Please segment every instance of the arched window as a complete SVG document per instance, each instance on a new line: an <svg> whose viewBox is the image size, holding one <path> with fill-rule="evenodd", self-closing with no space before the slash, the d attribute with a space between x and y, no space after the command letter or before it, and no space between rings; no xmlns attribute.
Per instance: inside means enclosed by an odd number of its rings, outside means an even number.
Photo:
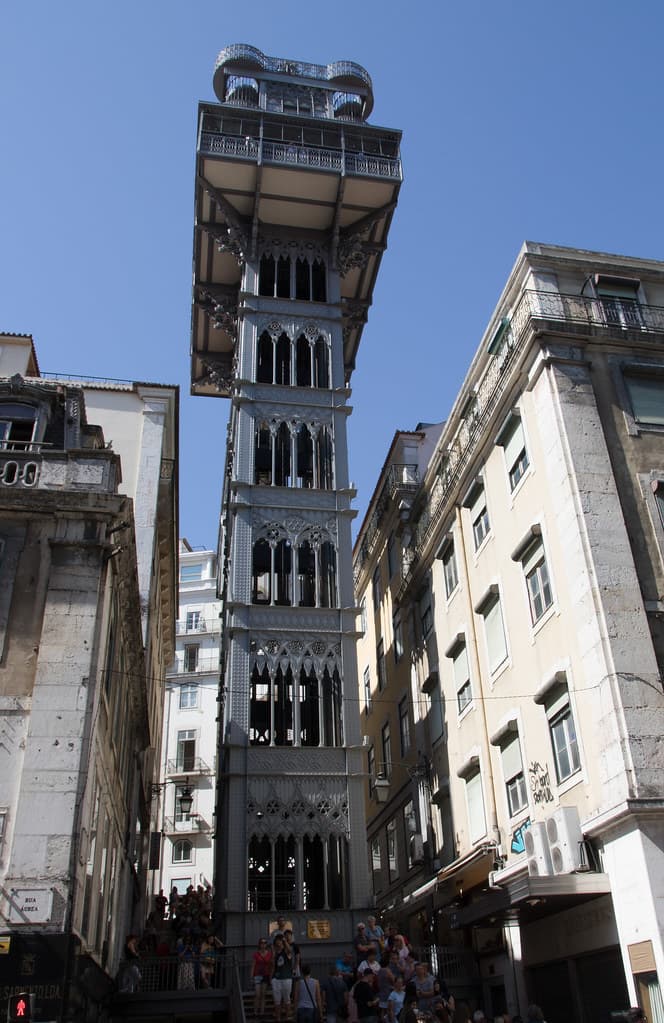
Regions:
<svg viewBox="0 0 664 1023"><path fill-rule="evenodd" d="M297 438L297 485L304 488L313 488L313 456L314 452L313 443L313 439L306 425L302 424L298 429Z"/></svg>
<svg viewBox="0 0 664 1023"><path fill-rule="evenodd" d="M318 466L318 485L320 489L333 489L334 485L333 460L333 447L329 428L323 425L318 434L316 446L316 454Z"/></svg>
<svg viewBox="0 0 664 1023"><path fill-rule="evenodd" d="M299 606L316 607L316 583L315 560L315 551L309 541L304 541L298 549L298 575L299 597Z"/></svg>
<svg viewBox="0 0 664 1023"><path fill-rule="evenodd" d="M272 901L271 895L272 881L272 852L270 840L266 837L259 838L254 836L250 839L248 854L248 910L254 912L270 910Z"/></svg>
<svg viewBox="0 0 664 1023"><path fill-rule="evenodd" d="M272 439L270 431L266 426L262 425L256 430L255 439L255 450L254 481L256 484L269 486L272 482Z"/></svg>
<svg viewBox="0 0 664 1023"><path fill-rule="evenodd" d="M274 744L278 746L293 746L293 675L289 665L284 673L280 666L276 672L273 684L274 714Z"/></svg>
<svg viewBox="0 0 664 1023"><path fill-rule="evenodd" d="M306 259L298 258L295 265L295 298L298 300L309 301L311 297L310 264Z"/></svg>
<svg viewBox="0 0 664 1023"><path fill-rule="evenodd" d="M296 869L296 860L297 852L295 838L291 835L286 838L280 836L276 841L274 846L275 866L275 905L277 910L293 910L297 904L296 894L297 890Z"/></svg>
<svg viewBox="0 0 664 1023"><path fill-rule="evenodd" d="M275 467L275 474L274 485L279 486L289 486L291 473L291 435L287 424L282 422L277 430L274 441L275 449L274 463Z"/></svg>
<svg viewBox="0 0 664 1023"><path fill-rule="evenodd" d="M268 668L264 667L262 674L255 664L251 677L249 741L251 745L269 745L271 733L271 706L270 699L271 683Z"/></svg>
<svg viewBox="0 0 664 1023"><path fill-rule="evenodd" d="M319 693L317 677L312 666L309 676L303 667L300 673L300 745L305 746L318 746L320 742Z"/></svg>
<svg viewBox="0 0 664 1023"><path fill-rule="evenodd" d="M336 568L336 552L332 543L325 541L320 548L320 607L332 608L338 606Z"/></svg>
<svg viewBox="0 0 664 1023"><path fill-rule="evenodd" d="M329 388L330 384L329 363L328 346L323 338L319 337L316 341L314 349L314 385L318 388Z"/></svg>
<svg viewBox="0 0 664 1023"><path fill-rule="evenodd" d="M289 299L291 295L290 279L291 273L291 262L288 256L280 256L277 263L276 297Z"/></svg>
<svg viewBox="0 0 664 1023"><path fill-rule="evenodd" d="M187 840L178 840L173 845L172 861L175 863L179 863L192 862L193 856L193 847L191 842Z"/></svg>
<svg viewBox="0 0 664 1023"><path fill-rule="evenodd" d="M275 604L286 606L291 604L291 578L292 552L289 540L282 539L277 543L274 553L275 577Z"/></svg>
<svg viewBox="0 0 664 1023"><path fill-rule="evenodd" d="M256 378L258 383L267 383L272 384L274 381L274 344L272 338L268 332L264 331L260 336L258 340L257 351L257 367Z"/></svg>
<svg viewBox="0 0 664 1023"><path fill-rule="evenodd" d="M297 339L296 344L296 382L297 386L310 387L312 383L312 352L310 343L304 335L300 335Z"/></svg>
<svg viewBox="0 0 664 1023"><path fill-rule="evenodd" d="M315 259L312 265L311 271L311 297L314 302L319 302L324 303L327 301L326 292L326 270L325 263L319 259Z"/></svg>
<svg viewBox="0 0 664 1023"><path fill-rule="evenodd" d="M338 746L343 744L343 733L341 681L337 669L333 667L331 674L327 665L323 672L321 683L323 732L322 744L328 746Z"/></svg>
<svg viewBox="0 0 664 1023"><path fill-rule="evenodd" d="M276 275L275 268L275 261L273 255L263 255L260 260L259 273L259 295L272 297L274 296Z"/></svg>
<svg viewBox="0 0 664 1023"><path fill-rule="evenodd" d="M271 600L271 549L266 539L260 539L253 545L252 572L252 604L269 604Z"/></svg>
<svg viewBox="0 0 664 1023"><path fill-rule="evenodd" d="M323 842L319 836L310 837L306 835L303 840L303 895L304 909L310 911L323 909L325 905L325 886L324 882L325 872L324 847Z"/></svg>
<svg viewBox="0 0 664 1023"><path fill-rule="evenodd" d="M285 385L291 385L291 342L287 335L282 333L277 341L276 350L276 368L275 383Z"/></svg>

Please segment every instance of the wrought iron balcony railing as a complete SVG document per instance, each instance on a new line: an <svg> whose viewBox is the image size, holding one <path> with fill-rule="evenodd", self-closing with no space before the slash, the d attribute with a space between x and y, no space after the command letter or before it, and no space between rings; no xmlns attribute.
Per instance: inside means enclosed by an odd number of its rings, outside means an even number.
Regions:
<svg viewBox="0 0 664 1023"><path fill-rule="evenodd" d="M306 145L298 142L277 142L237 136L208 131L202 131L200 137L199 151L206 155L217 155L262 163L296 166L322 170L330 170L344 175L402 180L401 159Z"/></svg>
<svg viewBox="0 0 664 1023"><path fill-rule="evenodd" d="M369 520L365 526L364 535L354 565L354 576L356 585L363 566L371 555L378 537L380 524L390 501L397 500L403 493L415 493L419 485L419 472L417 464L399 464L395 463L389 467L382 487Z"/></svg>
<svg viewBox="0 0 664 1023"><path fill-rule="evenodd" d="M626 336L631 341L662 342L664 333L664 307L645 305L626 299L607 297L599 298L564 294L553 291L525 290L504 330L500 344L480 381L471 401L467 402L464 416L449 441L440 469L414 531L414 543L404 555L404 576L399 593L400 599L408 586L418 563L447 507L448 499L470 460L487 423L500 401L509 383L509 370L521 354L532 335L546 331L618 341Z"/></svg>
<svg viewBox="0 0 664 1023"><path fill-rule="evenodd" d="M164 818L164 832L167 834L190 834L206 833L211 830L211 826L209 822L199 814L191 813L187 819L182 820L178 820L173 817L168 817Z"/></svg>
<svg viewBox="0 0 664 1023"><path fill-rule="evenodd" d="M177 635L189 635L219 632L221 627L220 620L218 616L202 617L194 621L190 621L186 619L176 621L176 631Z"/></svg>
<svg viewBox="0 0 664 1023"><path fill-rule="evenodd" d="M199 757L193 756L185 756L167 760L166 773L169 776L182 776L205 775L213 773L214 768L209 765L206 761Z"/></svg>
<svg viewBox="0 0 664 1023"><path fill-rule="evenodd" d="M183 661L178 661L175 674L196 674L217 672L219 669L219 653L216 651L208 655L199 654L196 658L188 656L186 653Z"/></svg>

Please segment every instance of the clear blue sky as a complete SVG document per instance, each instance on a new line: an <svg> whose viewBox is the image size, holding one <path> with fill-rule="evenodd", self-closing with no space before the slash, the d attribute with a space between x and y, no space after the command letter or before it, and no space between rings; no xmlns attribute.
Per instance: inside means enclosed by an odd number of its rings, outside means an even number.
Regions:
<svg viewBox="0 0 664 1023"><path fill-rule="evenodd" d="M181 532L194 544L215 544L227 402L188 396L194 157L197 101L214 99L211 80L216 52L231 42L250 42L271 55L321 62L347 58L363 63L374 79L374 123L402 129L405 180L352 383L351 475L358 485L357 513L362 516L395 429L444 419L524 238L664 259L663 188L664 8L660 0L559 0L554 5L534 2L336 2L328 5L294 2L213 3L208 0L5 0L0 15L0 329L34 334L42 370L181 384Z"/></svg>

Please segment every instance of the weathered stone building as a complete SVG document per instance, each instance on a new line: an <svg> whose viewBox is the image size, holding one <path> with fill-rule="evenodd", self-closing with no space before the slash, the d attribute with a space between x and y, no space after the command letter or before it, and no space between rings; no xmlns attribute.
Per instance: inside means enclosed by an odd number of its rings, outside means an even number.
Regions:
<svg viewBox="0 0 664 1023"><path fill-rule="evenodd" d="M53 1019L105 994L106 978L115 974L126 933L142 927L149 888L148 853L154 810L151 790L160 751L164 675L174 653L177 546L177 389L158 385L41 378L30 337L0 335L0 793L0 930L3 934L0 983L5 998L11 989L36 993L40 1018Z"/></svg>
<svg viewBox="0 0 664 1023"><path fill-rule="evenodd" d="M664 779L663 734L664 452L664 266L661 262L525 243L418 486L397 514L398 489L380 506L374 500L355 547L358 598L374 605L374 622L359 645L359 664L373 670L364 710L373 749L379 750L386 709L376 692L373 667L382 644L386 660L408 660L411 691L399 675L397 698L410 701L431 799L429 812L413 821L426 846L423 863L409 858L399 817L409 796L402 772L384 770L383 807L370 809L369 830L377 903L415 933L422 927L457 973L447 979L482 1004L489 1016L505 1010L523 1015L529 999L542 1004L548 1021L589 1023L638 1000L650 1019L661 1018L661 979L664 974ZM471 950L477 975L463 967ZM388 586L389 563L399 567Z"/></svg>

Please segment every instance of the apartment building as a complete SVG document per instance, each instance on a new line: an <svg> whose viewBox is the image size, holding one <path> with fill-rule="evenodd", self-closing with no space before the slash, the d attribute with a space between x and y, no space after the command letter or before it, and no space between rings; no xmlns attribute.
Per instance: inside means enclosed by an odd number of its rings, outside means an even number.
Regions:
<svg viewBox="0 0 664 1023"><path fill-rule="evenodd" d="M572 1018L586 1023L615 1008L640 1002L650 1018L660 1019L663 960L661 878L664 874L662 631L664 547L661 493L664 482L664 263L526 242L516 262L417 490L400 520L402 578L391 586L390 614L409 620L411 700L424 722L434 836L428 887L419 879L430 940L473 951L478 973L474 996L488 1014L523 1012L530 1000L542 1004L549 1022ZM372 586L367 573L385 572L391 540L385 528L368 553L366 519L354 550L359 601L366 599ZM377 904L401 910L393 892L408 891L412 868L407 857ZM392 772L383 815L396 816L399 778Z"/></svg>
<svg viewBox="0 0 664 1023"><path fill-rule="evenodd" d="M163 728L161 783L161 832L162 846L157 891L161 888L167 893L174 887L183 894L190 885L212 886L214 869L214 841L215 779L219 682L220 603L216 598L216 553L210 550L192 547L185 538L179 542L179 610L176 625L175 662L167 674Z"/></svg>

